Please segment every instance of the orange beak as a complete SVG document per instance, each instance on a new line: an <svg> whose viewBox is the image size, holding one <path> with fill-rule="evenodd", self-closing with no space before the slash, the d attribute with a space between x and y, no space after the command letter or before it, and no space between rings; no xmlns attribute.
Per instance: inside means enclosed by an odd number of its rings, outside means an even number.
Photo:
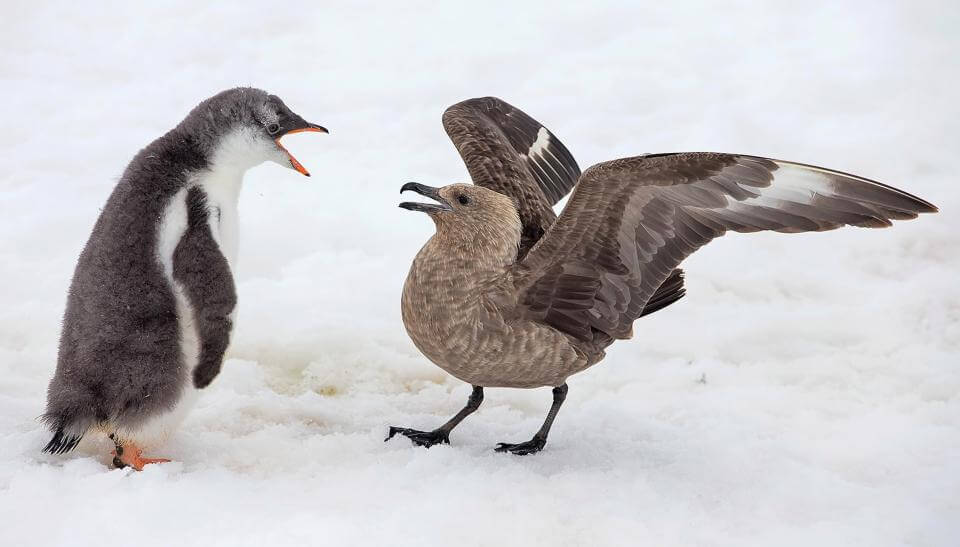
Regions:
<svg viewBox="0 0 960 547"><path fill-rule="evenodd" d="M321 126L316 125L312 125L308 127L295 129L289 131L275 140L277 146L286 153L293 168L305 176L310 176L310 174L302 164L280 143L280 138L287 135L295 133L307 132L330 133L327 129Z"/></svg>

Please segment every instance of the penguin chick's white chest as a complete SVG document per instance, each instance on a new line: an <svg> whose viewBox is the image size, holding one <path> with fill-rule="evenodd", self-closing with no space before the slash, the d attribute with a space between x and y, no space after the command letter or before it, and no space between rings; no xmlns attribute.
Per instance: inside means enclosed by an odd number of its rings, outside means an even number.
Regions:
<svg viewBox="0 0 960 547"><path fill-rule="evenodd" d="M220 250L229 263L231 274L235 276L235 271L239 244L238 239L238 199L243 176L243 172L236 173L232 171L206 171L196 178L196 184L205 193L210 231Z"/></svg>

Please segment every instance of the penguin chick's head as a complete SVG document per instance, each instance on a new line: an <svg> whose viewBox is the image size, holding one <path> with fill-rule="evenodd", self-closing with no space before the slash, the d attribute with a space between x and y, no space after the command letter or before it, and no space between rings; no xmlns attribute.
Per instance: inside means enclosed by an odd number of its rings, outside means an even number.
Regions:
<svg viewBox="0 0 960 547"><path fill-rule="evenodd" d="M224 91L207 99L194 108L178 128L197 140L214 162L239 164L245 169L267 161L273 161L308 176L310 172L279 142L282 137L289 134L303 132L313 132L328 133L327 128L308 122L288 108L280 98L260 89L240 87Z"/></svg>
<svg viewBox="0 0 960 547"><path fill-rule="evenodd" d="M502 247L507 252L511 247L515 256L520 239L521 225L516 206L511 198L490 189L471 184L453 184L439 188L432 187L410 181L401 187L401 193L408 190L416 192L438 203L403 202L400 207L408 210L425 212L435 221L438 235L447 240L456 240L469 246L493 247Z"/></svg>

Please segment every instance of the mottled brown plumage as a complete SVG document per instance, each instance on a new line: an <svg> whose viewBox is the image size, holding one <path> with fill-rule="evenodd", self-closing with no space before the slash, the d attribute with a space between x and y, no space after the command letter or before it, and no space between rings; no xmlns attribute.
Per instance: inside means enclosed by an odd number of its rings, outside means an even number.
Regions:
<svg viewBox="0 0 960 547"><path fill-rule="evenodd" d="M701 246L729 230L744 232L767 230L786 232L826 231L845 225L879 227L937 210L932 204L899 190L858 176L802 164L742 155L707 153L659 154L620 159L595 165L580 176L567 206L555 222L545 211L556 199L547 190L567 184L570 171L549 170L563 182L553 187L534 176L498 116L484 114L493 104L498 112L516 110L495 99L478 99L453 106L443 118L477 185L456 184L436 189L411 182L403 187L437 200L439 205L404 202L400 207L427 212L436 223L436 233L416 256L405 284L402 300L403 321L414 343L434 364L476 387L467 407L441 428L428 432L391 427L390 436L400 432L423 446L448 441L448 432L481 403L483 387L554 387L554 403L542 429L527 443L500 445L499 449L524 455L542 449L551 424L566 394L566 378L602 360L605 348L616 339L630 338L635 319L671 304L684 295L680 262ZM532 224L546 232L531 243L525 239ZM559 149L555 138L549 133L548 146Z"/></svg>

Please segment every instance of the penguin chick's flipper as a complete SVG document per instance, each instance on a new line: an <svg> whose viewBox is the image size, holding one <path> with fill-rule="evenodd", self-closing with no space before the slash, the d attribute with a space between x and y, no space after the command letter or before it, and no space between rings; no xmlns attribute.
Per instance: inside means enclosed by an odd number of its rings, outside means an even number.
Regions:
<svg viewBox="0 0 960 547"><path fill-rule="evenodd" d="M219 372L229 341L232 321L230 315L236 304L236 294L229 264L212 234L205 194L198 188L192 188L187 195L188 221L187 230L174 252L173 263L173 276L184 287L192 309L193 317L200 340L200 354L193 372L193 384L198 389L208 386Z"/></svg>
<svg viewBox="0 0 960 547"><path fill-rule="evenodd" d="M115 440L115 449L112 453L114 466L119 469L130 467L138 471L142 471L145 465L157 463L169 463L171 460L163 458L143 458L141 449L137 446L129 441L125 441L122 445Z"/></svg>

